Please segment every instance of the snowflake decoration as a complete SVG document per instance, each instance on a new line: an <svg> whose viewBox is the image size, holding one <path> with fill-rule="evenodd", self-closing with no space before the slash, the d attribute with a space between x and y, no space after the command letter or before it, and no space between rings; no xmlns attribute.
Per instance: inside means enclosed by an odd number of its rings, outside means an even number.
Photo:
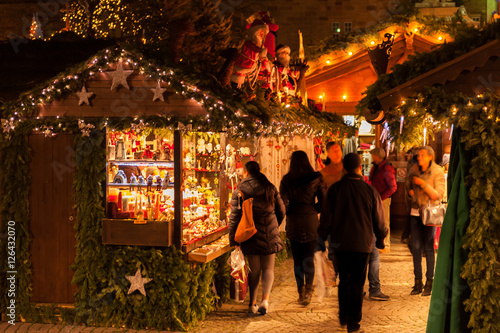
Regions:
<svg viewBox="0 0 500 333"><path fill-rule="evenodd" d="M92 129L96 127L92 124L85 124L85 121L83 120L79 120L78 123L79 129L81 130L82 134L82 136L86 136L89 137L89 135Z"/></svg>
<svg viewBox="0 0 500 333"><path fill-rule="evenodd" d="M132 131L133 131L137 134L139 134L144 130L146 126L145 125L141 120L138 124L134 123L131 123L131 127Z"/></svg>
<svg viewBox="0 0 500 333"><path fill-rule="evenodd" d="M42 128L42 132L43 132L45 137L51 137L56 135L53 132L53 127L49 127L44 125Z"/></svg>

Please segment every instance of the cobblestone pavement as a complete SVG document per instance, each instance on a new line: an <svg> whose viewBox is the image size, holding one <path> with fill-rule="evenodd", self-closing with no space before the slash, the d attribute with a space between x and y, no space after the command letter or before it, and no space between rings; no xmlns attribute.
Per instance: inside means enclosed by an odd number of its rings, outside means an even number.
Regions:
<svg viewBox="0 0 500 333"><path fill-rule="evenodd" d="M277 332L336 332L339 327L337 315L338 311L337 288L332 288L330 295L319 302L316 293L310 305L305 307L296 302L298 296L296 290L293 274L293 261L289 259L276 268L274 285L271 295L269 313L263 316L246 314L248 302L230 302L222 306L219 310L212 313L191 332L201 333L228 332L263 332L268 331ZM361 323L362 328L368 333L410 333L425 332L429 305L431 297L410 296L410 292L413 285L413 267L411 255L406 245L400 243L394 236L391 240L391 252L380 256L381 260L380 277L383 292L391 296L390 301L373 301L365 297L363 304L363 317ZM48 325L24 323L13 326L5 322L0 324L0 333L23 332L58 332L65 333L90 332L95 333L126 332L146 332L139 331L77 326ZM365 290L369 289L366 284Z"/></svg>

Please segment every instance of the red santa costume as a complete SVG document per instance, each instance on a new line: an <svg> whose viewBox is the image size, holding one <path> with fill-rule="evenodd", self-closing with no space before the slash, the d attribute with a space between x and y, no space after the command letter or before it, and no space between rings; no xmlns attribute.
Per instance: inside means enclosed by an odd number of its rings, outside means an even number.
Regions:
<svg viewBox="0 0 500 333"><path fill-rule="evenodd" d="M267 24L260 20L255 20L248 30L249 37L250 39L245 42L241 51L235 61L233 73L230 80L235 83L240 87L243 83L247 74L253 71L257 66L259 58L264 64L267 54L267 49L264 47L263 42L269 30Z"/></svg>
<svg viewBox="0 0 500 333"><path fill-rule="evenodd" d="M290 59L290 53L291 51L289 46L284 45L280 44L276 49L277 60L275 63L278 69L280 76L281 81L280 82L280 90L282 90L288 95L294 95L295 89L290 80L289 76L297 77L297 72L290 69L289 65Z"/></svg>

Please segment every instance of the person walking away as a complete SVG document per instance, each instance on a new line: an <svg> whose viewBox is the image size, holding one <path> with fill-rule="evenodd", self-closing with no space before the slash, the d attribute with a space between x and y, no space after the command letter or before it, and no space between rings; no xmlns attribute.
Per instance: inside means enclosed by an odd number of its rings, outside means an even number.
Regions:
<svg viewBox="0 0 500 333"><path fill-rule="evenodd" d="M317 244L319 222L318 213L320 213L324 201L325 191L325 187L322 176L320 172L315 172L309 161L307 154L303 151L294 151L291 156L289 172L283 178L280 185L280 194L285 204L287 220L286 223L286 234L290 241L294 265L294 273L297 285L299 296L299 303L306 305L310 304L312 296L315 271L314 260L314 254Z"/></svg>
<svg viewBox="0 0 500 333"><path fill-rule="evenodd" d="M388 253L390 250L390 212L391 196L397 191L397 185L395 177L395 171L393 167L387 159L384 149L380 148L374 148L369 152L372 156L373 164L369 177L369 182L377 191L380 195L383 203L384 211L384 219L388 232L384 242L386 247L381 251L374 246L370 255L368 271L369 289L369 298L373 300L382 301L387 301L391 297L382 293L379 275L380 265L380 256L379 251L382 253Z"/></svg>
<svg viewBox="0 0 500 333"><path fill-rule="evenodd" d="M415 284L410 295L416 295L422 293L422 296L431 296L434 273L435 258L434 249L434 239L436 228L429 226L424 226L420 217L420 210L429 205L438 205L443 197L445 189L445 179L443 169L434 162L435 155L433 149L427 145L419 149L417 157L418 163L413 165L407 178L408 193L411 198L411 211L410 215L411 235L411 252L413 257ZM423 287L422 274L422 249L425 253L427 267L426 276L426 283Z"/></svg>
<svg viewBox="0 0 500 333"><path fill-rule="evenodd" d="M327 158L325 162L325 167L320 171L323 177L324 182L326 186L325 192L335 183L341 180L341 179L346 173L343 166L342 161L343 151L338 143L330 141L326 145ZM329 248L328 257L333 267L334 274L332 286L337 286L338 266L333 251Z"/></svg>
<svg viewBox="0 0 500 333"><path fill-rule="evenodd" d="M332 185L328 191L321 217L318 232L320 240L324 240L329 234L338 263L340 280L338 293L339 297L339 318L341 327L346 328L350 332L365 332L360 329L360 323L362 316L363 288L366 279L369 256L372 250L374 233L376 238L376 245L379 249L384 247L384 239L387 233L384 221L382 201L379 194L374 187L365 182L361 172L362 168L360 156L355 153L349 153L344 157L343 166L347 173L340 181Z"/></svg>
<svg viewBox="0 0 500 333"><path fill-rule="evenodd" d="M275 254L284 248L280 238L279 227L285 216L285 207L277 189L260 170L259 164L253 160L245 164L242 181L232 195L231 202L231 212L229 218L229 238L231 246L241 246L242 253L246 255L250 269L249 276L250 301L248 310L252 313L266 314L269 306L269 299L274 277ZM245 242L238 244L234 239L235 233L242 216L242 199L253 198L253 217L257 233ZM257 289L262 274L262 299L259 307L257 307Z"/></svg>

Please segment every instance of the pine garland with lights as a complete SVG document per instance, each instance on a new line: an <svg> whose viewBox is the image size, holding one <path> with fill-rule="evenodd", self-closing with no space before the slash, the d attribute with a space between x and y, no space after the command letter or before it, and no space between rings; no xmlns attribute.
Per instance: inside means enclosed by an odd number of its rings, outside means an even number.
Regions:
<svg viewBox="0 0 500 333"><path fill-rule="evenodd" d="M427 53L422 53L411 56L407 61L394 67L391 73L382 75L378 79L373 85L369 86L366 92L366 95L355 108L361 115L364 110L381 110L381 106L377 96L441 65L473 50L495 39L500 38L500 23L495 23L486 26L481 31L464 25L457 31L454 42L444 44L437 50ZM433 105L437 106L439 111L435 112L435 115L443 114L441 104L446 108L446 103L439 102ZM391 117L392 110L385 113ZM408 112L404 117L411 116ZM394 115L398 114L397 110ZM440 99L444 97L440 96Z"/></svg>
<svg viewBox="0 0 500 333"><path fill-rule="evenodd" d="M235 97L232 91L222 89L202 90L194 84L198 83L200 87L213 85L213 81L207 80L202 82L192 77L186 79L182 70L157 66L145 60L142 55L134 51L126 51L121 48L103 50L87 61L66 70L50 82L41 85L21 95L20 100L7 103L2 106L3 118L13 118L16 122L32 117L38 117L35 113L38 105L61 99L80 90L83 85L97 73L120 59L132 64L138 71L154 80L165 81L174 90L186 98L190 98L196 100L206 108L209 114L208 118L200 116L187 118L194 128L201 130L220 131L229 129L234 136L257 136L317 134L331 132L354 133L354 128L346 125L341 117L330 113L315 111L298 104L292 106L265 100L261 91L262 97L248 103ZM168 127L176 126L179 120L184 122L186 118L164 116L137 118L145 122L152 118ZM102 122L107 122L103 117Z"/></svg>
<svg viewBox="0 0 500 333"><path fill-rule="evenodd" d="M407 14L393 15L389 17L383 22L371 26L361 31L357 31L337 34L326 38L313 45L307 46L306 53L310 60L314 60L325 54L335 52L353 50L353 49L373 47L374 43L378 44L381 39L381 31L388 31L391 33L401 33L406 31L410 26L418 32L418 34L425 36L434 36L442 34L448 35L453 38L461 33L464 29L468 29L460 17L456 17L451 20L415 16L414 12L408 12Z"/></svg>

